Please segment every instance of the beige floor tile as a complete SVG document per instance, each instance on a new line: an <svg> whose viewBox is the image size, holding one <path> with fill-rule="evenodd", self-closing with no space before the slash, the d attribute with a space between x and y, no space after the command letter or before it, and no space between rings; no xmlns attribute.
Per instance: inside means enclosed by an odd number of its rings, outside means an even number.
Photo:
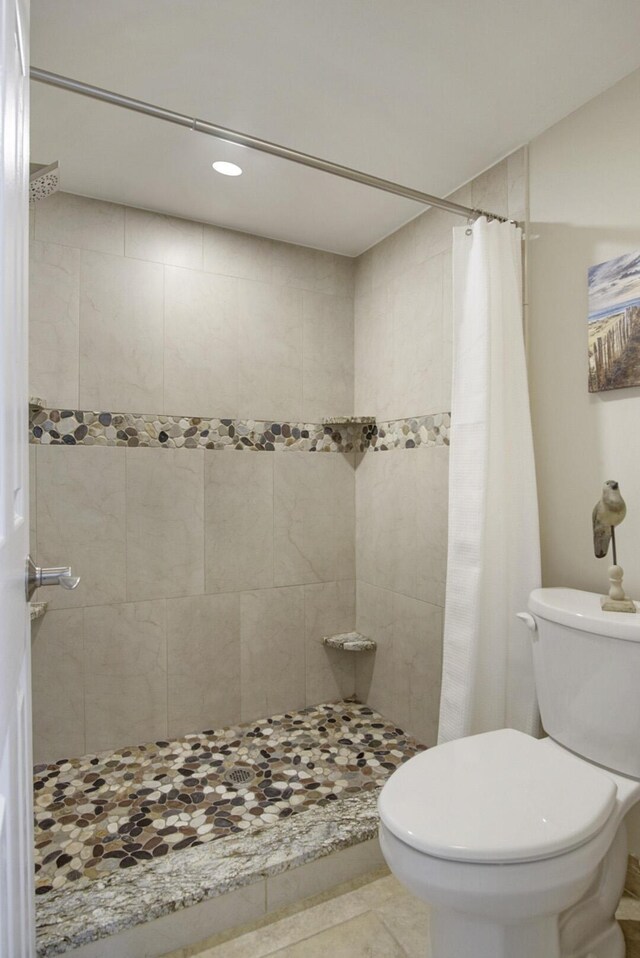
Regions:
<svg viewBox="0 0 640 958"><path fill-rule="evenodd" d="M427 950L429 918L428 913L428 907L422 902L412 896L407 891L403 891L384 902L375 909L375 915L384 925L393 937L402 947L408 958L425 958Z"/></svg>
<svg viewBox="0 0 640 958"><path fill-rule="evenodd" d="M405 953L381 922L372 912L367 912L333 927L319 934L273 953L273 958L333 958L405 958Z"/></svg>

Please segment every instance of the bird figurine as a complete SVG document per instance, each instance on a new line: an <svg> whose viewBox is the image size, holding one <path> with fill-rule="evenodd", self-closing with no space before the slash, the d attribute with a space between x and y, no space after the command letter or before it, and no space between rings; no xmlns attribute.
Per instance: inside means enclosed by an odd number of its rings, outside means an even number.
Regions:
<svg viewBox="0 0 640 958"><path fill-rule="evenodd" d="M626 505L619 488L619 483L613 480L609 480L604 483L601 497L594 507L592 515L594 548L595 556L601 559L607 555L610 542L613 538L613 565L617 564L615 537L615 527L623 521L626 515Z"/></svg>

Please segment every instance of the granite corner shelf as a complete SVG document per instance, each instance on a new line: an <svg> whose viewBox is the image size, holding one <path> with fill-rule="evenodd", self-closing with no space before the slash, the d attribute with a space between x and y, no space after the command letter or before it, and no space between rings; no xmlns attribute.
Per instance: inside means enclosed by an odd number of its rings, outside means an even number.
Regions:
<svg viewBox="0 0 640 958"><path fill-rule="evenodd" d="M29 602L30 612L30 621L32 622L37 620L43 617L47 610L48 606L48 602Z"/></svg>
<svg viewBox="0 0 640 958"><path fill-rule="evenodd" d="M352 632L335 634L323 637L322 642L325 646L345 651L354 652L371 652L377 650L377 644L375 640L363 635L353 630Z"/></svg>
<svg viewBox="0 0 640 958"><path fill-rule="evenodd" d="M45 400L39 397L29 396L28 404L31 409L42 409L46 408L46 404Z"/></svg>
<svg viewBox="0 0 640 958"><path fill-rule="evenodd" d="M376 425L376 418L372 416L339 416L337 417L326 417L322 419L322 425L329 425L356 426L361 425Z"/></svg>

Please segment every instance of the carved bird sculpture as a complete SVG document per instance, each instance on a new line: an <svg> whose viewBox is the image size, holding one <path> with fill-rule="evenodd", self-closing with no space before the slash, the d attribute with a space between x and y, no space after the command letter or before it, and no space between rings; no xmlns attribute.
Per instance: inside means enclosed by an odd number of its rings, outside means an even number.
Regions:
<svg viewBox="0 0 640 958"><path fill-rule="evenodd" d="M614 535L614 564L616 563L615 548L615 534L611 531L624 520L626 513L626 504L621 495L618 481L610 480L604 483L601 497L594 507L592 515L594 547L595 557L602 558L607 555L612 535Z"/></svg>

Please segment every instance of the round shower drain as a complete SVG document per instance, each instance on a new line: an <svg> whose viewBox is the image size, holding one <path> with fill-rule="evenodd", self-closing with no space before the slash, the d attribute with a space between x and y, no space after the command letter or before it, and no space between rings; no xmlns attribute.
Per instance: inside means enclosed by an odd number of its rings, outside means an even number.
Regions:
<svg viewBox="0 0 640 958"><path fill-rule="evenodd" d="M249 782L254 776L253 772L250 769L242 767L237 767L231 769L224 777L235 784L243 784Z"/></svg>

